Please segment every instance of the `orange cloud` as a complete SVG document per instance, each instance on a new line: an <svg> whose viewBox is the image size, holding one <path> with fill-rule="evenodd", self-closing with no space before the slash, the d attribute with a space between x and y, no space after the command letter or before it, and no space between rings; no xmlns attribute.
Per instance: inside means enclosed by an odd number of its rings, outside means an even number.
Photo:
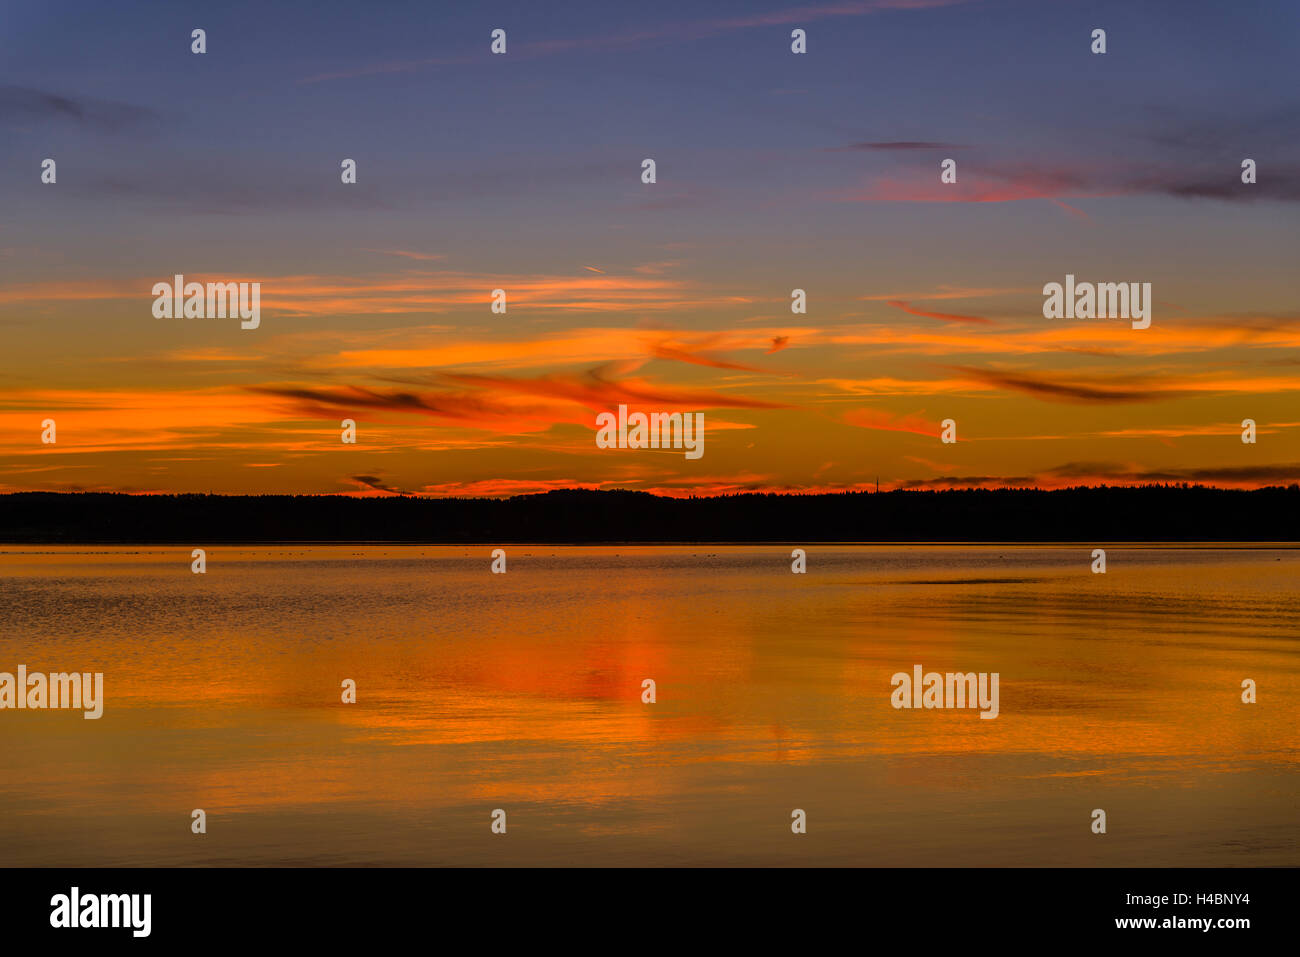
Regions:
<svg viewBox="0 0 1300 957"><path fill-rule="evenodd" d="M864 408L847 411L842 418L846 423L860 428L885 431L905 432L935 437L940 435L939 423L921 417L915 414L900 416L894 416L880 410Z"/></svg>
<svg viewBox="0 0 1300 957"><path fill-rule="evenodd" d="M560 375L518 379L497 376L448 374L445 378L472 386L526 395L567 399L593 411L604 411L620 404L648 406L661 411L675 410L696 411L713 408L774 409L786 407L781 403L746 398L713 391L679 388L657 385L641 378L609 379L602 369L594 369L581 376Z"/></svg>
<svg viewBox="0 0 1300 957"><path fill-rule="evenodd" d="M992 320L984 317L929 311L914 308L908 302L899 300L889 300L886 304L900 309L909 314L919 316L947 321L965 322L987 324L994 324Z"/></svg>
<svg viewBox="0 0 1300 957"><path fill-rule="evenodd" d="M431 254L402 250L394 250L372 249L368 249L363 250L365 251L400 257L420 261L437 261L445 258L444 254Z"/></svg>
<svg viewBox="0 0 1300 957"><path fill-rule="evenodd" d="M468 306L480 306L487 311L493 288L506 289L510 307L597 311L660 310L706 306L715 302L711 297L687 296L688 283L651 276L595 276L478 274L449 271L411 270L403 273L347 277L328 277L313 275L249 276L185 274L186 282L205 282L211 280L261 282L261 309L285 316L427 313ZM173 278L161 275L127 280L79 280L15 284L0 288L0 303L47 303L55 301L136 300L151 305L153 284ZM424 254L385 250L397 256L420 257Z"/></svg>

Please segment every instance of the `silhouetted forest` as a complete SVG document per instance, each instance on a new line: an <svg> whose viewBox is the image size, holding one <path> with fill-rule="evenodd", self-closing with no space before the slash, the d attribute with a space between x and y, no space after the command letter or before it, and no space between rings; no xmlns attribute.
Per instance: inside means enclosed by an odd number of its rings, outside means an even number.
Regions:
<svg viewBox="0 0 1300 957"><path fill-rule="evenodd" d="M219 543L296 542L527 543L930 541L1300 541L1300 485L1254 490L1232 490L1183 485L1076 488L1050 491L1025 489L865 492L808 495L752 493L676 500L642 492L566 490L502 499L435 499L408 497L153 495L86 493L13 493L0 496L0 543Z"/></svg>

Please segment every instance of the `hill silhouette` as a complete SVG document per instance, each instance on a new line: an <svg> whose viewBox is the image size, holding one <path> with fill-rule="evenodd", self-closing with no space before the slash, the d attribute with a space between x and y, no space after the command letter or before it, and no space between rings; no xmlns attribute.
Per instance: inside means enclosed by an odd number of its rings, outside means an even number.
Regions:
<svg viewBox="0 0 1300 957"><path fill-rule="evenodd" d="M505 499L315 496L132 495L107 493L13 493L0 495L0 543L246 543L269 542L538 543L921 541L1094 542L1117 541L1300 541L1300 484L1245 491L1185 485L1059 489L999 489L791 494L747 493L703 498L668 498L637 491L562 490Z"/></svg>

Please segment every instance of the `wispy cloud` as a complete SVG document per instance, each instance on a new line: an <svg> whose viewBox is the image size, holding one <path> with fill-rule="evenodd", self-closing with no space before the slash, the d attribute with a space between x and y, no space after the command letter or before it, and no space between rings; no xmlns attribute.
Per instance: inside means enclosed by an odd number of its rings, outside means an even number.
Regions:
<svg viewBox="0 0 1300 957"><path fill-rule="evenodd" d="M881 410L864 408L847 411L842 418L848 424L859 428L883 431L905 432L936 437L940 435L940 422L923 417L919 414L896 416Z"/></svg>
<svg viewBox="0 0 1300 957"><path fill-rule="evenodd" d="M827 19L857 17L893 11L916 11L961 5L975 0L844 0L834 2L718 18L681 21L661 21L651 26L616 33L594 34L548 39L531 39L516 35L510 41L510 55L515 58L544 57L588 49L601 51L627 49L669 41L679 42L699 40L754 28L806 24ZM482 53L445 55L427 58L389 61L308 76L299 82L307 84L339 79L412 72L443 66L457 66L482 63L488 54L485 44Z"/></svg>
<svg viewBox="0 0 1300 957"><path fill-rule="evenodd" d="M889 300L887 304L912 315L952 322L959 322L983 324L994 324L994 321L986 317L924 310L911 306L908 302L900 300Z"/></svg>
<svg viewBox="0 0 1300 957"><path fill-rule="evenodd" d="M1176 374L1165 372L1099 376L1076 373L1050 373L980 368L968 366L947 366L977 382L1046 400L1087 404L1111 404L1144 403L1212 394L1243 394L1256 395L1300 391L1300 378L1284 376L1262 376L1244 377L1228 373L1211 371Z"/></svg>
<svg viewBox="0 0 1300 957"><path fill-rule="evenodd" d="M594 411L607 410L619 404L647 406L660 410L699 410L713 408L752 409L774 409L786 407L783 403L745 397L714 391L658 384L639 377L613 378L606 367L591 369L581 376L559 375L524 378L477 375L447 375L446 379L472 386L532 396L564 399Z"/></svg>
<svg viewBox="0 0 1300 957"><path fill-rule="evenodd" d="M1159 195L1183 199L1211 199L1239 202L1300 200L1300 164L1286 161L1272 163L1267 179L1251 185L1241 183L1239 165L1197 166L1153 160L1085 166L1069 159L1055 163L989 162L963 162L956 183L944 184L929 170L900 171L871 179L864 187L835 193L837 199L849 202L997 203L1041 199L1053 200L1069 214L1086 218L1086 214L1061 200L1142 195Z"/></svg>
<svg viewBox="0 0 1300 957"><path fill-rule="evenodd" d="M394 494L410 494L388 485L379 477L370 475L351 475L351 480L356 483L362 488L385 493Z"/></svg>
<svg viewBox="0 0 1300 957"><path fill-rule="evenodd" d="M405 258L420 261L436 261L446 259L445 255L402 250L391 250L367 248L362 251L364 251Z"/></svg>
<svg viewBox="0 0 1300 957"><path fill-rule="evenodd" d="M1268 485L1287 485L1300 481L1300 463L1218 467L1146 468L1121 463L1081 461L1068 463L1030 475L948 475L893 483L891 487L897 489L1025 488L1030 487L1049 489L1107 484L1116 485L1141 485L1161 483L1193 483L1221 487L1256 488Z"/></svg>
<svg viewBox="0 0 1300 957"><path fill-rule="evenodd" d="M0 125L17 126L49 122L63 122L100 132L115 133L139 133L145 128L161 120L161 116L151 109L114 101L71 96L14 86L0 86Z"/></svg>
<svg viewBox="0 0 1300 957"><path fill-rule="evenodd" d="M859 151L904 152L943 150L947 151L964 150L969 147L963 145L939 142L917 141L881 141L879 142L860 142L848 144L844 146L826 148L826 152Z"/></svg>
<svg viewBox="0 0 1300 957"><path fill-rule="evenodd" d="M1135 382L1131 384L1119 384L1102 380L1087 381L1081 378L975 368L964 366L954 366L949 367L983 383L1045 399L1070 402L1101 404L1147 402L1194 394L1196 390L1181 388L1150 388L1151 382Z"/></svg>

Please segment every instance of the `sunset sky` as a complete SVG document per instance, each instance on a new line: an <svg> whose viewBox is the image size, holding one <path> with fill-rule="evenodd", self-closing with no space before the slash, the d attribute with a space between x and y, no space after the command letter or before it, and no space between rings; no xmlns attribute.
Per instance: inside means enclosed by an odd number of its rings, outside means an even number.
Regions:
<svg viewBox="0 0 1300 957"><path fill-rule="evenodd" d="M49 490L495 495L577 486L703 494L747 490L808 490L1184 481L1247 487L1300 481L1300 8L1294 2L1027 2L936 0L451 4L399 4L29 3L0 8L0 491ZM595 415L623 403L634 410L704 412L705 454L597 449ZM1045 320L1042 287L1070 273L1085 282L1151 282L1155 307L1149 330L1115 319ZM261 282L261 328L226 319L155 319L151 287L180 273L188 280ZM488 52L492 29L507 30L507 55ZM357 420L358 444L340 443L341 419ZM807 315L790 313L791 289L807 290ZM808 53L790 53L791 29L807 30ZM942 419L957 421L958 444L939 442ZM957 160L957 184L940 184L940 162ZM1241 184L1242 159L1258 162L1258 184ZM1107 54L1089 52L1094 27L1107 30ZM207 30L207 54L190 53L192 29ZM1242 419L1258 422L1258 444L1241 443ZM344 158L357 160L357 184L339 182ZM506 289L508 313L491 313L492 289ZM57 445L41 444L44 418L57 420ZM40 182L44 158L57 160L57 184ZM645 157L657 161L657 183L640 182Z"/></svg>

